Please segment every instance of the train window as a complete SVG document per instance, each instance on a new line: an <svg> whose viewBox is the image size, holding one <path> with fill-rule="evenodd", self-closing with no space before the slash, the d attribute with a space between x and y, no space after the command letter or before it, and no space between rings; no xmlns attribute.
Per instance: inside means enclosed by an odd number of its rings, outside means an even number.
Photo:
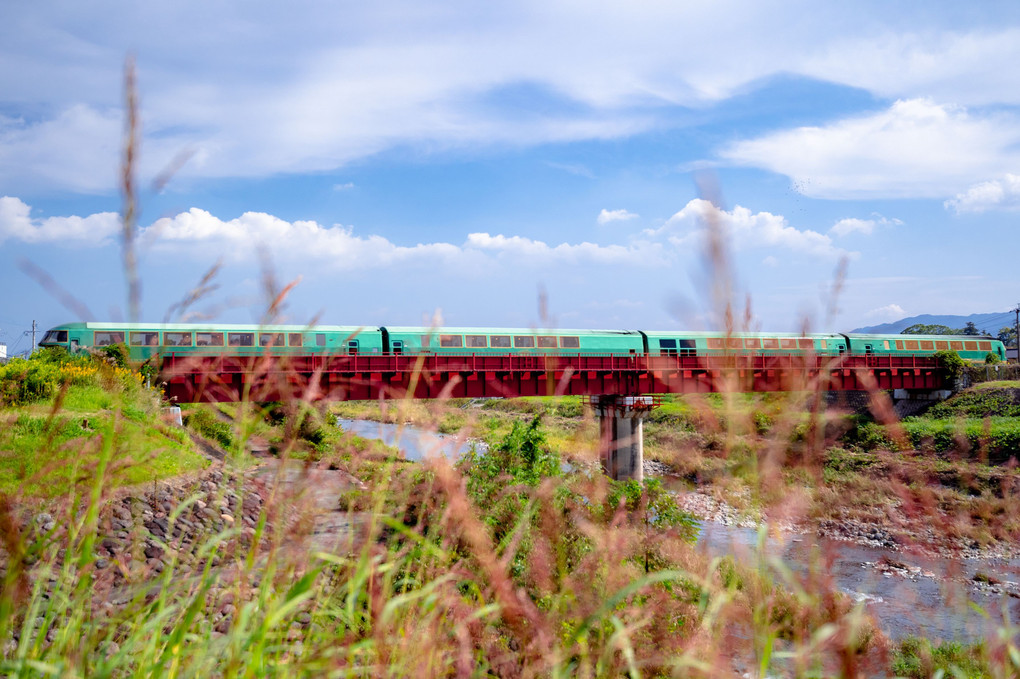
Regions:
<svg viewBox="0 0 1020 679"><path fill-rule="evenodd" d="M799 338L798 341L798 345L800 349L810 349L814 348L814 341L809 338Z"/></svg>
<svg viewBox="0 0 1020 679"><path fill-rule="evenodd" d="M896 349L901 350L903 350L904 346L902 340L896 340L895 343Z"/></svg>
<svg viewBox="0 0 1020 679"><path fill-rule="evenodd" d="M254 345L254 333L249 333L233 332L227 334L227 338L228 346L237 347L249 347Z"/></svg>
<svg viewBox="0 0 1020 679"><path fill-rule="evenodd" d="M299 347L303 346L303 335L300 333L288 333L288 342L289 346L294 347Z"/></svg>
<svg viewBox="0 0 1020 679"><path fill-rule="evenodd" d="M738 349L742 347L742 339L730 337L726 339L726 348L731 349Z"/></svg>
<svg viewBox="0 0 1020 679"><path fill-rule="evenodd" d="M94 336L94 342L96 346L107 346L124 342L124 332L96 332ZM59 341L66 341L66 331L62 331L64 335L64 339Z"/></svg>
<svg viewBox="0 0 1020 679"><path fill-rule="evenodd" d="M264 347L274 346L272 347L284 346L284 333L259 333L259 346Z"/></svg>
<svg viewBox="0 0 1020 679"><path fill-rule="evenodd" d="M784 349L796 349L797 343L795 339L789 338L783 338L780 340L781 348Z"/></svg>
<svg viewBox="0 0 1020 679"><path fill-rule="evenodd" d="M404 344L402 340L394 340L392 343L392 353L395 355L399 355L403 354L403 344Z"/></svg>
<svg viewBox="0 0 1020 679"><path fill-rule="evenodd" d="M67 342L68 336L68 331L64 330L51 330L46 333L41 342L43 344L58 342ZM96 333L97 336L102 333Z"/></svg>
<svg viewBox="0 0 1020 679"><path fill-rule="evenodd" d="M196 332L196 346L213 346L220 347L224 346L224 334L221 332Z"/></svg>
<svg viewBox="0 0 1020 679"><path fill-rule="evenodd" d="M909 350L917 351L919 348L919 344L917 340L905 340L904 343L904 349Z"/></svg>
<svg viewBox="0 0 1020 679"><path fill-rule="evenodd" d="M928 351L934 350L934 342L930 340L924 340L920 342L920 349Z"/></svg>
<svg viewBox="0 0 1020 679"><path fill-rule="evenodd" d="M432 337L431 335L420 335L420 346L422 349L426 349L430 346Z"/></svg>
<svg viewBox="0 0 1020 679"><path fill-rule="evenodd" d="M189 332L165 332L163 336L164 344L166 346L180 346L184 347L192 345L192 334Z"/></svg>
<svg viewBox="0 0 1020 679"><path fill-rule="evenodd" d="M710 349L723 349L723 340L720 338L707 338L707 347Z"/></svg>
<svg viewBox="0 0 1020 679"><path fill-rule="evenodd" d="M490 337L490 346L493 348L511 348L511 339L509 335L494 335Z"/></svg>
<svg viewBox="0 0 1020 679"><path fill-rule="evenodd" d="M538 347L543 348L557 348L557 338L554 336L538 336Z"/></svg>
<svg viewBox="0 0 1020 679"><path fill-rule="evenodd" d="M965 346L965 350L970 351L975 351L978 349L976 341L965 341L964 346Z"/></svg>
<svg viewBox="0 0 1020 679"><path fill-rule="evenodd" d="M354 355L358 354L359 348L359 341L353 339L347 341L347 349L349 355Z"/></svg>
<svg viewBox="0 0 1020 679"><path fill-rule="evenodd" d="M463 337L460 335L440 335L440 346L447 348L459 348L463 346Z"/></svg>
<svg viewBox="0 0 1020 679"><path fill-rule="evenodd" d="M316 345L323 348L326 344L326 337L324 333L316 333Z"/></svg>
<svg viewBox="0 0 1020 679"><path fill-rule="evenodd" d="M958 351L963 349L963 341L950 341L950 349Z"/></svg>
<svg viewBox="0 0 1020 679"><path fill-rule="evenodd" d="M535 338L532 336L514 336L514 346L517 348L531 348L535 346Z"/></svg>
<svg viewBox="0 0 1020 679"><path fill-rule="evenodd" d="M986 351L991 351L991 342L987 341L982 341L980 342L979 343L979 350Z"/></svg>
<svg viewBox="0 0 1020 679"><path fill-rule="evenodd" d="M949 350L949 342L945 341L935 341L935 346L937 350ZM902 343L897 342L898 345Z"/></svg>
<svg viewBox="0 0 1020 679"><path fill-rule="evenodd" d="M488 344L486 335L466 335L466 346L470 348L487 348Z"/></svg>
<svg viewBox="0 0 1020 679"><path fill-rule="evenodd" d="M159 332L131 332L129 335L131 346L157 346L159 343Z"/></svg>
<svg viewBox="0 0 1020 679"><path fill-rule="evenodd" d="M667 340L659 340L660 355L677 356L676 340L669 339Z"/></svg>
<svg viewBox="0 0 1020 679"><path fill-rule="evenodd" d="M573 336L564 336L560 338L560 346L563 348L579 348L579 337Z"/></svg>
<svg viewBox="0 0 1020 679"><path fill-rule="evenodd" d="M883 345L885 350L889 350L890 348L890 342L887 340L883 340ZM824 347L824 339L823 341L823 349Z"/></svg>
<svg viewBox="0 0 1020 679"><path fill-rule="evenodd" d="M756 349L760 348L760 339L756 338L750 338L745 340L745 347L749 349Z"/></svg>
<svg viewBox="0 0 1020 679"><path fill-rule="evenodd" d="M819 339L820 349L827 349L827 341L824 339ZM888 342L886 342L886 347L888 350Z"/></svg>
<svg viewBox="0 0 1020 679"><path fill-rule="evenodd" d="M763 349L779 349L779 340L776 338L764 338L763 341Z"/></svg>
<svg viewBox="0 0 1020 679"><path fill-rule="evenodd" d="M681 339L679 342L680 351L681 355L690 356L696 355L696 344L695 340L685 339Z"/></svg>

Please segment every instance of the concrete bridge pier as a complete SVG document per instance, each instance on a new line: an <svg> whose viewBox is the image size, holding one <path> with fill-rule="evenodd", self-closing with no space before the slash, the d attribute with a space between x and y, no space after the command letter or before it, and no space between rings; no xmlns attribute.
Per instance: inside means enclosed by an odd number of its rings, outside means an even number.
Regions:
<svg viewBox="0 0 1020 679"><path fill-rule="evenodd" d="M659 403L657 398L650 396L632 396L602 395L590 397L590 402L600 420L600 449L603 467L607 475L614 480L627 480L632 479L643 482L643 419Z"/></svg>

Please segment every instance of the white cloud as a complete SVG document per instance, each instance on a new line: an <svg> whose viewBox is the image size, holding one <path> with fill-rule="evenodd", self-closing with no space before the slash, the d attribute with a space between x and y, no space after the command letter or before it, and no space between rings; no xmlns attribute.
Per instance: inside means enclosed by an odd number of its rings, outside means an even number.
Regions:
<svg viewBox="0 0 1020 679"><path fill-rule="evenodd" d="M986 21L994 12L961 16L920 6L889 8L886 3L805 4L797 1L777 6L755 2L602 4L596 9L574 1L536 0L479 6L460 1L427 7L409 0L357 6L294 2L287 11L271 3L249 8L240 23L235 6L180 0L169 6L143 3L125 12L87 12L81 3L59 0L53 4L9 3L0 32L0 58L19 67L0 70L7 114L24 117L0 125L0 183L98 192L115 186L120 137L120 60L135 45L145 45L139 61L145 139L143 159L156 172L184 147L197 150L183 174L199 177L254 176L332 169L390 148L412 145L423 150L615 138L674 125L677 107L698 109L782 73L862 88L884 97L909 99L924 96L971 105L1020 102L1020 32L1007 21ZM201 16L204 30L194 30L195 16Z"/></svg>
<svg viewBox="0 0 1020 679"><path fill-rule="evenodd" d="M763 265L773 268L778 266L780 262L777 258L771 255L767 255L762 261Z"/></svg>
<svg viewBox="0 0 1020 679"><path fill-rule="evenodd" d="M583 263L655 263L663 260L648 251L647 245L639 242L631 246L603 245L587 242L551 246L544 242L520 236L482 233L470 233L463 244L441 242L421 243L411 246L398 245L379 235L356 236L352 228L339 225L325 227L313 221L289 222L265 213L248 212L235 219L224 221L201 209L193 208L170 218L160 219L142 233L144 237L158 246L181 248L199 247L223 249L237 257L249 256L254 245L271 246L273 256L325 259L335 266L345 268L374 268L412 261L440 261L448 263L471 264L490 256L525 264L540 262Z"/></svg>
<svg viewBox="0 0 1020 679"><path fill-rule="evenodd" d="M120 215L110 212L99 213L83 217L74 216L64 217L34 218L29 214L32 208L16 197L2 196L0 200L0 244L8 239L31 243L45 243L87 245L97 246L106 243L121 227Z"/></svg>
<svg viewBox="0 0 1020 679"><path fill-rule="evenodd" d="M140 244L161 249L223 253L230 258L243 259L251 256L258 247L267 247L274 257L325 260L338 267L355 269L387 266L410 261L426 261L477 265L491 257L521 265L558 263L575 264L638 264L649 266L666 264L667 256L656 243L638 239L628 245L603 245L591 242L548 244L542 241L515 235L470 233L463 243L436 242L399 245L379 235L357 236L351 227L341 225L323 226L314 221L287 221L263 212L247 212L234 219L224 220L203 209L193 208L174 216L162 218L140 231ZM31 219L29 206L17 198L0 196L0 242L7 238L29 243L82 242L95 245L103 243L121 227L117 213L100 213L82 217L75 216Z"/></svg>
<svg viewBox="0 0 1020 679"><path fill-rule="evenodd" d="M892 320L897 320L904 317L906 313L900 305L893 303L868 311L865 315L872 318Z"/></svg>
<svg viewBox="0 0 1020 679"><path fill-rule="evenodd" d="M710 224L723 229L737 250L752 247L775 247L793 251L822 256L835 256L848 253L834 246L830 237L812 230L800 230L788 224L785 217L767 212L752 213L749 209L738 205L728 212L703 199L693 199L681 210L675 214L659 229L645 231L649 235L665 235L674 245L681 246L698 236L705 227Z"/></svg>
<svg viewBox="0 0 1020 679"><path fill-rule="evenodd" d="M822 127L805 127L768 134L756 139L737 142L720 151L723 157L738 164L760 167L790 176L798 192L812 197L844 199L853 198L942 197L972 182L974 177L996 175L1020 164L1020 119L1004 114L974 115L962 108L937 104L928 99L899 100L888 109L874 114L845 119Z"/></svg>
<svg viewBox="0 0 1020 679"><path fill-rule="evenodd" d="M829 232L837 236L842 237L856 232L866 235L872 234L877 227L884 226L899 226L903 224L901 220L894 218L887 218L876 213L871 219L845 218L838 221L832 227Z"/></svg>
<svg viewBox="0 0 1020 679"><path fill-rule="evenodd" d="M271 247L272 256L324 259L341 268L365 268L390 265L416 258L445 260L461 255L461 249L450 243L435 243L400 246L378 235L356 236L351 228L338 225L325 227L313 221L299 221L289 222L265 213L247 212L237 218L225 221L204 210L193 208L173 217L160 219L143 231L143 238L157 247L186 248L196 247L221 249L237 258L249 257L256 246Z"/></svg>
<svg viewBox="0 0 1020 679"><path fill-rule="evenodd" d="M958 214L969 213L978 213L990 210L1015 210L1020 209L1020 175L1007 173L1002 179L983 182L972 186L963 193L958 193L954 199L945 201L944 205L947 209L951 209Z"/></svg>
<svg viewBox="0 0 1020 679"><path fill-rule="evenodd" d="M625 209L609 210L603 208L597 218L597 221L600 225L604 225L614 221L626 221L635 219L639 217L638 214L629 212Z"/></svg>
<svg viewBox="0 0 1020 679"><path fill-rule="evenodd" d="M824 47L821 53L808 56L803 73L828 80L866 89L885 97L904 98L927 96L974 105L998 103L1018 103L1019 75L1011 65L1020 59L1020 31L1006 20L1003 26L992 26L977 30L919 30L915 27L898 32L889 29L865 36L839 36Z"/></svg>
<svg viewBox="0 0 1020 679"><path fill-rule="evenodd" d="M342 191L347 191L353 189L355 186L353 182L348 182L344 183L338 183L333 185L333 191L341 192Z"/></svg>
<svg viewBox="0 0 1020 679"><path fill-rule="evenodd" d="M566 262L577 262L584 261L607 264L612 263L647 263L651 266L665 262L650 244L640 242L630 246L612 245L600 245L588 242L576 244L561 243L552 247L545 242L518 236L491 235L487 233L471 233L468 237L464 247L516 258L524 261L545 260L554 260Z"/></svg>

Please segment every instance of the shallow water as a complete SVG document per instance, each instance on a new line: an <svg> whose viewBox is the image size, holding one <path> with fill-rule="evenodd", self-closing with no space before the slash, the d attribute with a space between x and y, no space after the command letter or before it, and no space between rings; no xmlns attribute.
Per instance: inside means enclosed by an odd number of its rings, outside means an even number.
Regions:
<svg viewBox="0 0 1020 679"><path fill-rule="evenodd" d="M786 533L766 538L763 552L758 551L759 533L755 529L705 522L697 544L710 556L732 555L742 563L751 564L778 558L789 571L789 577L793 582L821 572L838 589L863 602L887 635L896 640L913 634L936 640L973 641L987 636L1003 625L1004 614L1015 624L1020 620L1020 600L1004 595L979 593L967 583L979 572L1005 582L1020 582L1020 560L933 558L804 535ZM344 419L338 421L344 430L368 438L378 439L401 450L408 460L419 461L425 457L439 455L455 458L476 447L484 449L485 444L458 436L428 431L413 426ZM884 572L874 565L885 559L907 567Z"/></svg>
<svg viewBox="0 0 1020 679"><path fill-rule="evenodd" d="M836 588L863 602L885 632L893 639L914 635L943 640L971 641L983 638L1002 626L1004 610L1014 624L1020 620L1020 600L999 594L986 595L973 589L968 582L977 572L1005 581L1020 582L1020 560L1009 560L932 558L810 536L786 533L766 539L763 552L766 559L777 556L791 572L790 579L804 582L811 572L826 574ZM705 522L698 545L711 556L732 555L744 564L761 563L758 530ZM906 566L908 576L900 569L884 572L873 565L884 559Z"/></svg>
<svg viewBox="0 0 1020 679"><path fill-rule="evenodd" d="M385 444L399 448L407 460L419 461L429 456L443 456L454 459L476 448L481 452L486 446L484 442L467 439L461 436L435 432L408 425L383 423L366 420L339 419L338 422L344 431L366 438L381 440Z"/></svg>

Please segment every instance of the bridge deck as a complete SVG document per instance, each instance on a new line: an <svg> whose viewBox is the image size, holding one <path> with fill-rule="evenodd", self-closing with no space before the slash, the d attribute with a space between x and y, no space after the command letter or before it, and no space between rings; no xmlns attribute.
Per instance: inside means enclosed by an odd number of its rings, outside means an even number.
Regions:
<svg viewBox="0 0 1020 679"><path fill-rule="evenodd" d="M486 355L336 355L231 357L215 356L169 356L163 358L163 373L167 396L181 402L274 401L298 396L316 400L373 400L382 398L503 397L561 395L613 395L634 396L646 394L771 391L897 389L942 389L950 380L946 370L931 355L909 356L844 355L839 357L755 354L731 354L700 356L618 356L568 355L548 356Z"/></svg>

